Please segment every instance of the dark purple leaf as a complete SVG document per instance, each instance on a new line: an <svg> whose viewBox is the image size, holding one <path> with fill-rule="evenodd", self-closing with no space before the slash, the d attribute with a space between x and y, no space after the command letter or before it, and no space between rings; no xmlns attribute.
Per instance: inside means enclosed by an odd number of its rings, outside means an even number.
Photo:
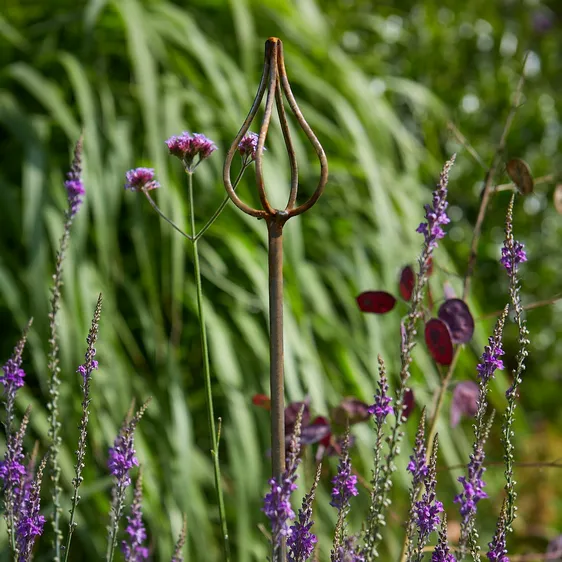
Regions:
<svg viewBox="0 0 562 562"><path fill-rule="evenodd" d="M428 348L432 356L438 364L444 365L448 365L452 362L453 352L453 345L448 325L443 321L437 318L432 318L427 323L425 327L425 340Z"/></svg>
<svg viewBox="0 0 562 562"><path fill-rule="evenodd" d="M370 414L368 411L369 405L354 397L345 397L339 405L332 409L331 416L333 422L337 425L344 426L348 423L351 425L365 421L370 418Z"/></svg>
<svg viewBox="0 0 562 562"><path fill-rule="evenodd" d="M372 313L383 314L388 312L394 308L396 301L395 297L389 293L384 291L367 291L360 294L356 299L359 307L362 312L367 312Z"/></svg>
<svg viewBox="0 0 562 562"><path fill-rule="evenodd" d="M479 388L477 384L471 381L464 381L456 385L454 390L451 404L450 419L451 426L454 427L458 424L462 415L473 416L477 413L477 405L479 393Z"/></svg>
<svg viewBox="0 0 562 562"><path fill-rule="evenodd" d="M444 302L439 309L438 313L438 317L448 325L453 343L467 343L471 339L474 332L474 320L465 302L461 299L453 298Z"/></svg>
<svg viewBox="0 0 562 562"><path fill-rule="evenodd" d="M404 403L405 407L403 411L403 417L408 419L414 409L415 405L414 394L411 388L406 388L404 392Z"/></svg>
<svg viewBox="0 0 562 562"><path fill-rule="evenodd" d="M317 417L311 424L303 428L301 432L301 443L304 445L322 442L327 445L329 442L331 434L331 427L329 421L324 417Z"/></svg>
<svg viewBox="0 0 562 562"><path fill-rule="evenodd" d="M407 301L411 299L412 292L414 288L415 282L415 275L412 267L408 265L403 268L400 275L399 286L399 291L403 299Z"/></svg>
<svg viewBox="0 0 562 562"><path fill-rule="evenodd" d="M285 414L285 431L286 435L292 435L297 416L302 406L304 405L304 410L303 410L301 426L303 428L309 424L310 420L310 410L309 406L310 402L310 398L308 396L303 402L293 402L286 406L284 414Z"/></svg>

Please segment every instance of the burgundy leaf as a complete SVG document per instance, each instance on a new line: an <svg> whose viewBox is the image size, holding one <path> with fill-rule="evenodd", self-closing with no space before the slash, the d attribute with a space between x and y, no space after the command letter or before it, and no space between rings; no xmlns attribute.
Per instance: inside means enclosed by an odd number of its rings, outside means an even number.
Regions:
<svg viewBox="0 0 562 562"><path fill-rule="evenodd" d="M351 425L365 421L371 417L368 411L369 405L354 397L345 397L339 405L334 408L331 413L331 417L335 425L344 426L348 423Z"/></svg>
<svg viewBox="0 0 562 562"><path fill-rule="evenodd" d="M384 291L367 291L360 294L356 299L359 307L362 312L367 312L372 313L383 314L388 312L394 308L396 301L395 297L389 293Z"/></svg>
<svg viewBox="0 0 562 562"><path fill-rule="evenodd" d="M329 444L331 435L331 427L329 422L326 417L319 416L309 425L303 428L301 432L301 441L303 445L311 444L319 442L323 443L326 447Z"/></svg>
<svg viewBox="0 0 562 562"><path fill-rule="evenodd" d="M405 407L402 414L404 418L408 419L412 412L415 406L414 395L412 389L406 388L404 392L404 403Z"/></svg>
<svg viewBox="0 0 562 562"><path fill-rule="evenodd" d="M467 305L462 299L452 298L444 302L439 309L438 313L438 317L448 325L453 343L467 343L471 339L474 332L474 320Z"/></svg>
<svg viewBox="0 0 562 562"><path fill-rule="evenodd" d="M425 330L425 340L428 348L432 356L438 364L444 365L448 365L452 362L453 354L453 345L448 325L444 321L437 318L432 318L426 323Z"/></svg>
<svg viewBox="0 0 562 562"><path fill-rule="evenodd" d="M399 291L401 295L404 300L409 301L411 298L415 283L415 275L413 270L411 266L407 265L402 270L400 275L399 286Z"/></svg>
<svg viewBox="0 0 562 562"><path fill-rule="evenodd" d="M301 424L302 429L310 423L310 410L309 406L310 402L310 398L308 396L304 401L291 403L286 406L284 414L285 414L285 431L286 435L292 435L297 416L302 406L304 405Z"/></svg>

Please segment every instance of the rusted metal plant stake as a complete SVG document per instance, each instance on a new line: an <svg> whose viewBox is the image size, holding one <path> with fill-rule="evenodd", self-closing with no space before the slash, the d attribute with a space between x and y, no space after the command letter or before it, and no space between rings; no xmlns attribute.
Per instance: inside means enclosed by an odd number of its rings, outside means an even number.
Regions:
<svg viewBox="0 0 562 562"><path fill-rule="evenodd" d="M254 102L245 121L233 142L226 156L223 175L226 190L235 205L246 214L266 221L268 229L269 277L271 418L272 444L272 474L278 481L285 468L284 391L283 316L283 227L290 218L304 213L314 205L323 192L328 176L327 160L323 149L301 112L292 93L285 69L282 42L276 38L270 38L266 41L263 73ZM262 158L263 149L271 119L274 101L276 105L291 168L291 182L288 202L284 210L275 209L269 204L264 185ZM233 187L230 177L231 164L239 143L248 130L256 115L267 90L264 113L259 132L259 137L255 160L257 189L262 208L256 210L240 200ZM304 203L298 206L296 202L298 191L298 167L284 106L283 94L293 115L315 149L320 163L320 179L312 196ZM284 547L280 559L285 560Z"/></svg>

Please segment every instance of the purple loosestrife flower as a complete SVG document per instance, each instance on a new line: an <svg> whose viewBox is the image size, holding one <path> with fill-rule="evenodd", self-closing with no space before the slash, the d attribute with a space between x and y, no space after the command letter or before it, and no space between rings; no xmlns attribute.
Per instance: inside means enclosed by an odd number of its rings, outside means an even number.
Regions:
<svg viewBox="0 0 562 562"><path fill-rule="evenodd" d="M81 137L75 147L73 161L70 170L67 175L67 180L64 185L67 191L69 208L68 212L68 216L71 220L76 215L82 204L85 191L81 176L82 172L82 152L83 142Z"/></svg>
<svg viewBox="0 0 562 562"><path fill-rule="evenodd" d="M217 148L215 144L209 139L205 135L197 133L193 134L184 131L181 135L171 137L165 141L171 155L178 157L182 162L186 170L191 174L202 161L210 156ZM197 162L194 161L198 157Z"/></svg>
<svg viewBox="0 0 562 562"><path fill-rule="evenodd" d="M145 192L149 190L155 189L160 187L160 185L154 178L154 169L150 168L140 167L135 169L129 170L126 174L126 180L125 189L135 192L141 191Z"/></svg>
<svg viewBox="0 0 562 562"><path fill-rule="evenodd" d="M481 358L481 362L477 365L478 376L486 382L488 382L493 376L496 369L503 370L504 366L503 362L500 358L504 353L502 348L501 335L499 340L494 336L489 337L489 345L485 347Z"/></svg>
<svg viewBox="0 0 562 562"><path fill-rule="evenodd" d="M40 464L36 475L31 486L28 496L22 504L20 510L17 515L16 526L16 538L19 555L18 562L26 562L31 559L31 554L36 538L42 534L44 525L46 520L44 516L40 514L40 493L43 474L46 465L47 459L45 456Z"/></svg>
<svg viewBox="0 0 562 562"><path fill-rule="evenodd" d="M426 461L425 432L425 411L423 411L418 428L415 443L413 455L410 456L410 460L407 466L407 470L413 475L413 480L412 487L415 488L421 483L428 473L428 467Z"/></svg>
<svg viewBox="0 0 562 562"><path fill-rule="evenodd" d="M379 374L380 372L377 391L375 395L375 400L374 404L370 406L368 410L370 414L374 415L378 424L382 424L387 416L393 412L393 409L391 405L392 399L388 395L389 386L385 375L384 368L381 371L379 362ZM378 361L381 361L380 356Z"/></svg>
<svg viewBox="0 0 562 562"><path fill-rule="evenodd" d="M292 508L290 500L292 492L297 489L296 481L297 477L296 471L300 462L299 456L301 444L301 430L302 414L304 409L304 405L297 416L294 428L289 451L287 458L285 471L281 474L280 483L276 477L271 478L268 482L272 489L264 497L264 506L262 509L270 521L271 526L272 542L274 551L276 553L281 543L282 537L291 536L292 530L289 526L289 521L295 518L295 514Z"/></svg>
<svg viewBox="0 0 562 562"><path fill-rule="evenodd" d="M349 506L349 503L352 496L357 496L358 492L356 486L357 480L357 476L352 474L351 463L349 455L349 435L346 435L343 445L338 467L338 471L336 475L332 480L333 485L330 505L336 508L341 512L345 512Z"/></svg>
<svg viewBox="0 0 562 562"><path fill-rule="evenodd" d="M293 524L291 528L291 532L287 540L289 562L305 562L309 559L313 552L318 538L310 531L314 523L312 519L312 507L314 500L316 490L321 474L321 463L317 468L315 480L309 493L304 497L301 509L299 508L298 521Z"/></svg>
<svg viewBox="0 0 562 562"><path fill-rule="evenodd" d="M512 276L517 273L519 264L527 261L527 256L523 244L517 241L512 241L511 248L507 240L506 240L502 249L502 255L500 262L505 268L509 276Z"/></svg>
<svg viewBox="0 0 562 562"><path fill-rule="evenodd" d="M142 472L139 470L132 503L131 508L131 513L127 518L128 524L124 532L129 536L122 543L121 548L126 562L139 562L148 558L149 553L148 549L143 544L147 537L146 530L142 521Z"/></svg>
<svg viewBox="0 0 562 562"><path fill-rule="evenodd" d="M442 226L447 224L451 221L445 212L448 206L447 199L447 188L449 171L454 162L455 157L454 155L445 166L441 174L440 181L436 189L433 193L433 198L432 205L425 205L425 213L426 222L422 222L417 229L417 232L422 233L425 239L425 244L430 251L437 247L437 241L445 236Z"/></svg>

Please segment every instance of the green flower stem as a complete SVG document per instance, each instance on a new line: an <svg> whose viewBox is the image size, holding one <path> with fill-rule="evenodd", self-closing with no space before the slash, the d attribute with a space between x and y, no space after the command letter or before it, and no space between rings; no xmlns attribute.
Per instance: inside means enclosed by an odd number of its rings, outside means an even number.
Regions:
<svg viewBox="0 0 562 562"><path fill-rule="evenodd" d="M212 225L216 220L222 212L230 200L230 196L227 194L220 205L215 212L207 222L201 229L194 237L194 241L198 241L204 234ZM233 184L233 189L235 190L239 183L246 169L253 161L249 161L242 166Z"/></svg>
<svg viewBox="0 0 562 562"><path fill-rule="evenodd" d="M202 284L198 248L198 243L196 235L193 190L193 172L187 171L188 181L189 212L192 238L195 279L200 332L202 349L207 411L212 448L211 453L213 461L215 483L223 543L225 562L230 561L229 541L224 502L221 484L221 479L218 444L218 436L215 424L211 379L209 355L204 313Z"/></svg>
<svg viewBox="0 0 562 562"><path fill-rule="evenodd" d="M146 190L143 190L143 192L150 204L153 208L160 216L162 218L184 237L193 243L194 239L191 235L187 234L163 213L154 201Z"/></svg>

